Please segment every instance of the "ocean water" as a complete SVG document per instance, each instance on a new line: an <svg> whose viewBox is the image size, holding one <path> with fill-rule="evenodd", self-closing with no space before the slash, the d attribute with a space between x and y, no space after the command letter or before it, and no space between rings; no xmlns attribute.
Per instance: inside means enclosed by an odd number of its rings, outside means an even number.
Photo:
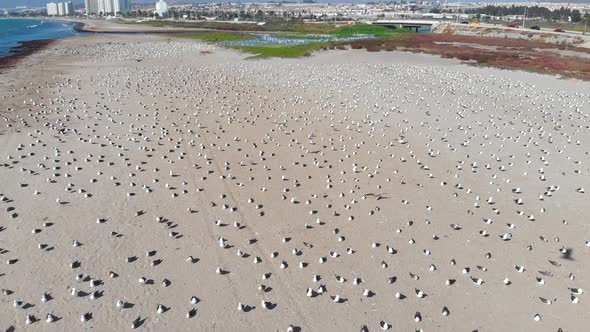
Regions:
<svg viewBox="0 0 590 332"><path fill-rule="evenodd" d="M75 31L76 23L43 19L0 19L0 57L4 57L10 55L10 49L20 45L20 42L33 40L54 39L77 35L82 33Z"/></svg>

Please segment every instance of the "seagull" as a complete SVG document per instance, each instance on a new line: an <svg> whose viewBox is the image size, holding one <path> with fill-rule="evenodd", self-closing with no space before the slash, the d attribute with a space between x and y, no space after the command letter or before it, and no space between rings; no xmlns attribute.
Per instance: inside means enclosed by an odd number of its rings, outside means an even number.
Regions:
<svg viewBox="0 0 590 332"><path fill-rule="evenodd" d="M550 305L554 302L550 300L542 297L539 297L539 298L541 301L542 302L545 304Z"/></svg>
<svg viewBox="0 0 590 332"><path fill-rule="evenodd" d="M332 297L333 302L338 303L340 303L344 301L339 295L336 295Z"/></svg>
<svg viewBox="0 0 590 332"><path fill-rule="evenodd" d="M186 315L187 318L191 318L195 316L197 311L197 310L193 308L194 309L189 310Z"/></svg>
<svg viewBox="0 0 590 332"><path fill-rule="evenodd" d="M477 285L481 285L485 282L483 280L479 278L471 277L472 281Z"/></svg>
<svg viewBox="0 0 590 332"><path fill-rule="evenodd" d="M418 312L416 312L414 316L415 323L416 322L420 322L422 319L421 314Z"/></svg>
<svg viewBox="0 0 590 332"><path fill-rule="evenodd" d="M141 319L142 318L138 317L131 323L131 328L134 329L138 328L141 323Z"/></svg>

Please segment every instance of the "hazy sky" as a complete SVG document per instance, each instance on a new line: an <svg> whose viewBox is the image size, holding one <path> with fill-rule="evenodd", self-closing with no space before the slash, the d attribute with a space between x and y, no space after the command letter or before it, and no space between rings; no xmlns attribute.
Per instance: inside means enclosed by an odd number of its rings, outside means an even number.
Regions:
<svg viewBox="0 0 590 332"><path fill-rule="evenodd" d="M43 6L48 2L52 2L69 1L67 0L0 0L0 8L12 8L16 6L32 6L36 7ZM197 0L182 0L178 1L170 0L164 0L170 2L196 3L215 2L215 3L222 2L265 2L262 0ZM372 0L339 0L315 0L318 2L367 2ZM132 3L155 3L159 0L131 0ZM76 4L83 4L85 0L69 0ZM302 0L294 0L300 2Z"/></svg>
<svg viewBox="0 0 590 332"><path fill-rule="evenodd" d="M0 8L12 8L16 6L33 6L37 7L42 6L49 2L69 1L67 0L0 0ZM164 0L170 2L197 3L214 2L212 3L225 2L266 2L262 0L196 0ZM377 2L379 0L314 0L317 2L329 2L333 3L342 2L353 3L357 2L361 3L373 1ZM132 3L155 3L159 0L131 0ZM69 0L75 4L83 4L85 0ZM303 0L289 0L296 2L300 2ZM280 0L273 0L278 1Z"/></svg>
<svg viewBox="0 0 590 332"><path fill-rule="evenodd" d="M0 8L12 8L16 6L37 6L35 7L43 6L49 2L68 1L66 0L0 0ZM261 0L199 0L181 0L177 2L187 3L191 2L195 3L212 2L265 2ZM380 0L315 0L318 2L330 2L334 3L339 2L344 2L351 3L358 2L362 3L372 1L378 2ZM158 0L131 0L132 3L154 3ZM70 0L75 4L83 4L85 0ZM477 0L462 0L465 2L476 2ZM510 0L495 0L498 2L506 2ZM533 2L535 1L519 0L523 2ZM479 0L481 2L486 2L491 0ZM166 2L176 2L175 0L170 0ZM590 0L587 0L583 2L590 2ZM301 0L296 0L294 1L301 2ZM567 0L563 1L567 3Z"/></svg>

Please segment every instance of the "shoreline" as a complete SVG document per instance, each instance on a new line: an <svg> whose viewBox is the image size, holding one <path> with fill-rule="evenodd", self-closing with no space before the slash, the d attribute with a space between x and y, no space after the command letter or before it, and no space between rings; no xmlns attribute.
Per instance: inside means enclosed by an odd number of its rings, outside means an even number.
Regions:
<svg viewBox="0 0 590 332"><path fill-rule="evenodd" d="M14 67L18 62L35 53L43 50L54 43L58 40L68 38L73 36L64 36L64 37L41 39L36 39L17 41L18 45L10 48L6 56L0 56L0 73L7 68ZM86 33L86 31L82 31L83 23L73 21L48 18L30 18L26 17L22 18L15 18L9 17L5 19L14 20L12 19L35 20L41 21L45 20L57 22L73 24L73 30L80 33Z"/></svg>
<svg viewBox="0 0 590 332"><path fill-rule="evenodd" d="M43 50L55 43L59 39L55 39L50 39L32 40L19 42L19 45L14 47L9 50L10 54L4 57L0 57L0 75L5 69L15 67L21 61L33 54Z"/></svg>

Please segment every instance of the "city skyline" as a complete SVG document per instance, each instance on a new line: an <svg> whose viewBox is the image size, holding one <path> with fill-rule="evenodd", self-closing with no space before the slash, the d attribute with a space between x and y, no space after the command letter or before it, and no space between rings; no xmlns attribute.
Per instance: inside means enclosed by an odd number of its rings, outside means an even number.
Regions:
<svg viewBox="0 0 590 332"><path fill-rule="evenodd" d="M115 14L120 12L123 13L130 11L130 0L85 0L84 3L86 14L101 14L99 13L108 14Z"/></svg>
<svg viewBox="0 0 590 332"><path fill-rule="evenodd" d="M44 0L0 0L0 8L13 8L18 6L39 7L44 7L50 1ZM229 0L213 1L203 0L182 0L180 1L167 1L174 3L240 3L238 2L247 3L259 3L272 2L270 1L265 1L249 0L245 1ZM315 2L322 3L357 3L378 2L382 1L358 0L314 0ZM590 3L590 0L571 0L567 1L549 0L543 1L520 1L518 2L541 3ZM133 0L132 4L145 4L156 3L158 0ZM516 2L514 1L501 0L495 1L486 1L466 0L460 2L484 2L505 3ZM86 0L73 0L72 3L76 6L84 5ZM293 2L303 2L301 1L290 1ZM279 1L271 1L274 2L281 2ZM400 2L401 0L396 1Z"/></svg>

